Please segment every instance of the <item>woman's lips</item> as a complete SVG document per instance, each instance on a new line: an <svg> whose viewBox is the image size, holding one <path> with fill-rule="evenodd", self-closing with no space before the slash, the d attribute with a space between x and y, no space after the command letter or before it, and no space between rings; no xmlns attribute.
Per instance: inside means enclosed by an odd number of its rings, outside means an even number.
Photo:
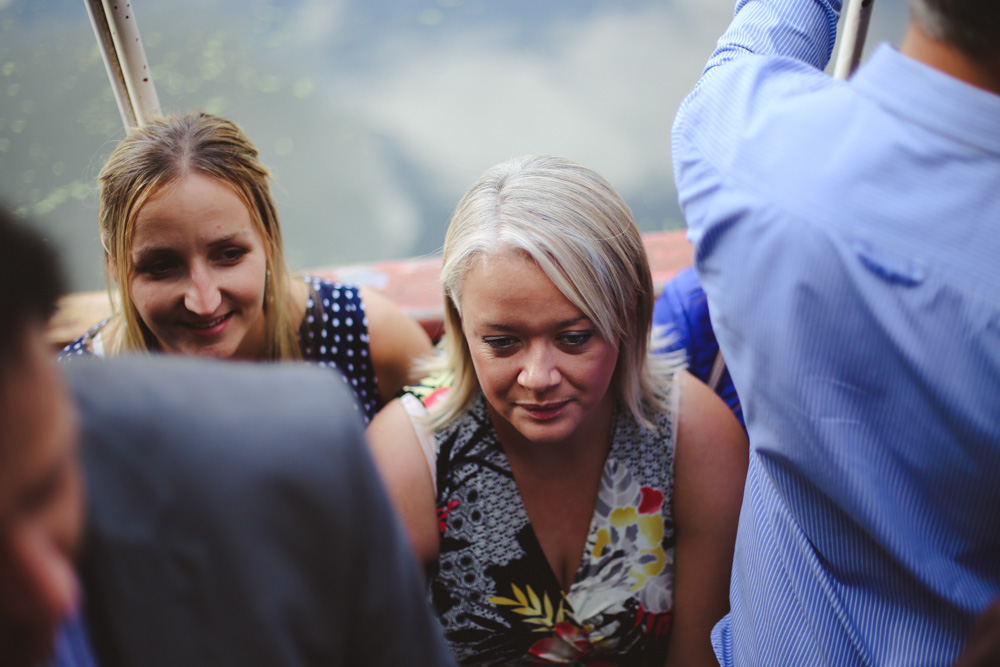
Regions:
<svg viewBox="0 0 1000 667"><path fill-rule="evenodd" d="M227 326L233 314L231 311L224 316L202 322L182 322L182 326L198 337L213 337L222 333Z"/></svg>
<svg viewBox="0 0 1000 667"><path fill-rule="evenodd" d="M553 402L542 404L519 403L518 406L529 414L533 418L540 421L545 421L553 419L559 416L564 409L569 404L569 400Z"/></svg>

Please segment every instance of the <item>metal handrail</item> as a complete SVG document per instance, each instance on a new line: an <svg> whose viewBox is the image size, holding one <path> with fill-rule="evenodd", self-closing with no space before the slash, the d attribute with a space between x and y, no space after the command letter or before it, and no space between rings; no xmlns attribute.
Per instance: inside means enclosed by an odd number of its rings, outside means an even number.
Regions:
<svg viewBox="0 0 1000 667"><path fill-rule="evenodd" d="M834 78L846 79L851 76L859 64L864 46L872 10L874 5L874 0L848 0L849 3L843 18L844 23L841 33L841 40L834 68Z"/></svg>
<svg viewBox="0 0 1000 667"><path fill-rule="evenodd" d="M143 125L150 119L161 114L160 105L140 37L131 0L85 0L86 5L123 123L126 129Z"/></svg>

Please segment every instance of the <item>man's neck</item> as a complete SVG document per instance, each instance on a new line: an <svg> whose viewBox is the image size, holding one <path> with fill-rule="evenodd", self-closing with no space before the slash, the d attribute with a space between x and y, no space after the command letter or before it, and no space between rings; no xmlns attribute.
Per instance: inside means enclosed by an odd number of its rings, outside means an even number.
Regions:
<svg viewBox="0 0 1000 667"><path fill-rule="evenodd" d="M1000 61L1000 57L996 58L992 65L984 63L972 58L964 52L952 45L930 36L915 23L911 22L900 48L901 53L972 85L996 94L1000 95Z"/></svg>

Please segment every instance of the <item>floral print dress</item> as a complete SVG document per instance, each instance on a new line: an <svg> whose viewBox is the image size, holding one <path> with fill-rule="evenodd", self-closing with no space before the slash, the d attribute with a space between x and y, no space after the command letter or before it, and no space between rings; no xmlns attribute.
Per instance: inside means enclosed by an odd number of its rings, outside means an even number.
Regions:
<svg viewBox="0 0 1000 667"><path fill-rule="evenodd" d="M663 663L672 620L673 592L674 525L671 506L674 430L671 414L661 414L656 432L641 428L628 411L616 409L613 436L584 553L570 589L564 593L535 536L504 453L495 435L482 395L462 418L435 433L437 502L441 538L439 559L429 574L429 592L447 638L460 663L470 665L564 664L585 665L649 665ZM442 390L424 386L409 389L427 405Z"/></svg>

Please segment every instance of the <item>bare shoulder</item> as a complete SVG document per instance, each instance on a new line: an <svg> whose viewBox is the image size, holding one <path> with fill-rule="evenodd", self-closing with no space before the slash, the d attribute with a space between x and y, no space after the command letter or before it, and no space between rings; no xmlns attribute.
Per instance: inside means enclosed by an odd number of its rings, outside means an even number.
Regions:
<svg viewBox="0 0 1000 667"><path fill-rule="evenodd" d="M422 327L382 293L376 290L362 287L359 291L364 304L368 325L370 354L383 400L389 400L406 384L417 380L413 372L413 361L432 352L431 341Z"/></svg>
<svg viewBox="0 0 1000 667"><path fill-rule="evenodd" d="M713 626L727 611L730 573L748 460L748 449L746 437L736 418L722 400L700 381L685 372L679 377L680 399L676 448L673 504L676 530L674 627L667 664L672 666L716 664L709 637Z"/></svg>
<svg viewBox="0 0 1000 667"><path fill-rule="evenodd" d="M398 453L395 450L402 450L419 449L419 441L410 416L400 398L391 401L373 417L367 429L367 435L370 446L374 452Z"/></svg>
<svg viewBox="0 0 1000 667"><path fill-rule="evenodd" d="M680 393L677 445L689 458L706 463L728 463L736 469L730 472L745 476L748 448L746 434L729 408L710 388L689 373L683 371L678 378Z"/></svg>
<svg viewBox="0 0 1000 667"><path fill-rule="evenodd" d="M679 526L687 530L724 533L732 530L734 535L745 482L749 451L746 435L727 405L706 385L685 371L679 379L681 393L675 459L675 501Z"/></svg>
<svg viewBox="0 0 1000 667"><path fill-rule="evenodd" d="M394 506L410 537L412 545L421 563L426 565L437 559L439 540L435 502L435 492L430 470L412 420L401 399L397 398L388 403L371 421L366 434L372 454Z"/></svg>

